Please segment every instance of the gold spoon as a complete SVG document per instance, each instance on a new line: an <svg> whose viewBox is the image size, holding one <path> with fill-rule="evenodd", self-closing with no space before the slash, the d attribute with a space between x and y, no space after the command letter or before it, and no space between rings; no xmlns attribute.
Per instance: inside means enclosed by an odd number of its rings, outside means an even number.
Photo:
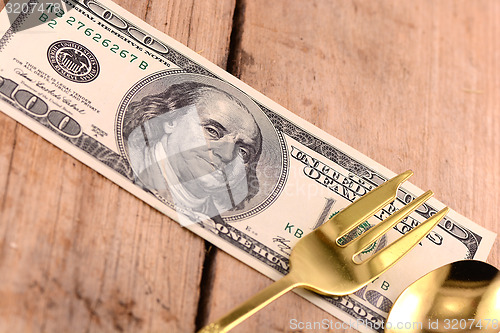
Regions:
<svg viewBox="0 0 500 333"><path fill-rule="evenodd" d="M385 325L385 333L418 333L422 332L443 333L498 333L500 329L500 274L498 269L484 262L472 260L463 260L443 266L429 273L412 284L398 297L391 310Z"/></svg>

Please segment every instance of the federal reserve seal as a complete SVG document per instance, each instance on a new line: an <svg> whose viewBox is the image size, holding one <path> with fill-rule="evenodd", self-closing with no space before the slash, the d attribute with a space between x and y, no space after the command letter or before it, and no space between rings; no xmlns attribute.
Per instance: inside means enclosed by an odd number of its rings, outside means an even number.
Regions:
<svg viewBox="0 0 500 333"><path fill-rule="evenodd" d="M47 52L47 57L50 64L56 72L68 80L78 83L85 83L93 81L99 75L100 67L96 57L89 49L78 43L67 40L60 40L62 41L57 41L50 45Z"/></svg>

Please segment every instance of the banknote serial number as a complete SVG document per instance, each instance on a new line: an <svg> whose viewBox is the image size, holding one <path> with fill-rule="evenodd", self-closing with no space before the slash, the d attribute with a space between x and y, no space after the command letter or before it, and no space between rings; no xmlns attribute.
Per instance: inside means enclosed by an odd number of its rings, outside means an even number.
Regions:
<svg viewBox="0 0 500 333"><path fill-rule="evenodd" d="M137 64L138 68L142 70L146 70L148 66L147 62L139 59L139 57L128 50L119 48L121 47L109 39L103 38L103 36L92 28L87 26L85 23L78 20L73 16L69 16L66 20L65 23L79 31L103 47L109 49L111 52L116 54L123 59L129 61L127 62ZM40 21L47 24L50 28L55 29L59 21L50 18L46 13L42 13L39 18ZM54 12L56 18L63 18L65 14L64 10L60 9L59 11Z"/></svg>
<svg viewBox="0 0 500 333"><path fill-rule="evenodd" d="M62 8L60 3L51 3L47 2L43 3L44 2L38 3L14 3L10 2L5 5L5 9L8 14L31 14L36 12L45 13L59 12Z"/></svg>

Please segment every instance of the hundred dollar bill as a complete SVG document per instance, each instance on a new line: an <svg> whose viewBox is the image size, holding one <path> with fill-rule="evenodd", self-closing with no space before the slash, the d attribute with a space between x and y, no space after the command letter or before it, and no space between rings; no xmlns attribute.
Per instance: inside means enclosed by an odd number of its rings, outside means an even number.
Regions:
<svg viewBox="0 0 500 333"><path fill-rule="evenodd" d="M278 279L288 272L290 251L296 242L347 205L393 176L394 173L280 106L186 47L160 32L108 0L10 1L0 15L0 110L187 228L271 278ZM298 292L325 310L364 332L380 331L389 310L399 293L420 276L441 265L463 258L485 260L496 236L452 210L429 235L403 260L377 280L354 294L342 297L323 297L305 292ZM368 257L445 206L439 201L432 199L365 251ZM363 232L420 194L421 190L406 182L394 202L359 227L350 237Z"/></svg>

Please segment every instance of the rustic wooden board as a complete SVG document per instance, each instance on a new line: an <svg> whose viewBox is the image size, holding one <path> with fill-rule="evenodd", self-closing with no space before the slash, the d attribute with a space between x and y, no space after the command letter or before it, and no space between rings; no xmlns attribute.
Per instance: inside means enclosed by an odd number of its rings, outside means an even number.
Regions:
<svg viewBox="0 0 500 333"><path fill-rule="evenodd" d="M496 1L315 1L243 1L239 24L240 42L235 51L234 73L247 83L282 105L396 172L412 168L416 174L410 181L423 189L432 189L440 200L477 223L497 232L500 201L500 98L499 27L500 3ZM212 293L208 306L208 319L212 321L272 282L239 262L220 252L216 257L211 283ZM294 294L288 294L236 328L233 332L293 332L290 320L310 322L335 319ZM497 242L489 258L490 263L500 266L499 248Z"/></svg>
<svg viewBox="0 0 500 333"><path fill-rule="evenodd" d="M195 330L202 267L205 255L204 241L153 209L6 116L0 112L0 332L88 332L99 331L190 332ZM222 1L133 1L116 1L131 12L195 50L220 66L225 67L228 53L234 6L234 0Z"/></svg>

